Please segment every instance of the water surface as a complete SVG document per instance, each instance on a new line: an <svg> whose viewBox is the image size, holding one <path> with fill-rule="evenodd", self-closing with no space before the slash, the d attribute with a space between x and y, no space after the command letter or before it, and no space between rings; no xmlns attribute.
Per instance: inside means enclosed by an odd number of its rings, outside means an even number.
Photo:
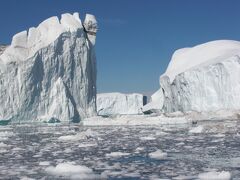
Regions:
<svg viewBox="0 0 240 180"><path fill-rule="evenodd" d="M197 179L199 173L211 171L227 171L231 172L233 179L239 179L240 175L240 136L238 133L240 127L238 121L223 121L221 122L204 122L199 124L204 127L203 133L189 133L189 130L193 128L192 125L170 126L129 126L83 127L76 125L50 125L46 124L36 125L16 125L0 126L0 175L1 179L19 179L23 178L44 179L68 179L75 178L67 173L65 177L61 174L48 172L49 167L53 168L62 163L69 162L76 166L80 165L88 168L92 170L90 178L103 179L152 179L160 178L171 179ZM151 158L149 154L157 150L161 150L167 153L167 157L162 159Z"/></svg>

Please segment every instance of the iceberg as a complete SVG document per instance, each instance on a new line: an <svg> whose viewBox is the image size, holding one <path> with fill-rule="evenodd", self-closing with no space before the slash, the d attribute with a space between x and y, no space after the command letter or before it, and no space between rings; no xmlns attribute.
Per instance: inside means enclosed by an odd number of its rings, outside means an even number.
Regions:
<svg viewBox="0 0 240 180"><path fill-rule="evenodd" d="M27 31L23 31L13 36L10 46L1 46L0 51L0 120L10 120L14 122L44 120L48 120L52 118L62 121L67 121L78 122L84 118L96 115L96 71L95 42L97 27L97 21L93 15L87 14L83 24L78 13L70 14L62 14L60 19L55 16L48 19L39 24L38 27L32 27Z"/></svg>
<svg viewBox="0 0 240 180"><path fill-rule="evenodd" d="M150 104L143 108L147 110L154 109L154 105L158 104L160 111L166 113L179 111L183 112L187 112L191 111L196 112L215 112L221 110L231 110L236 111L240 109L240 46L240 42L229 40L218 40L195 46L191 48L186 48L178 50L174 53L166 71L163 75L160 76L160 93L158 93L158 98L157 102L153 100Z"/></svg>
<svg viewBox="0 0 240 180"><path fill-rule="evenodd" d="M142 114L142 108L143 106L146 102L146 97L141 94L134 93L132 94L112 93L104 93L100 94L97 94L97 109L98 115L104 116L119 115L125 115Z"/></svg>

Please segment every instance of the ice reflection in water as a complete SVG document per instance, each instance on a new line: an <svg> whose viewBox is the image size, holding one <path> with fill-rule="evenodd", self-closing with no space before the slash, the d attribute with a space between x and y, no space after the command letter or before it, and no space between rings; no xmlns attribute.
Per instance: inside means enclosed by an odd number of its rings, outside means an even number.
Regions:
<svg viewBox="0 0 240 180"><path fill-rule="evenodd" d="M20 179L25 177L37 179L65 179L74 178L79 179L79 177L87 178L104 179L139 179L140 177L144 179L164 178L177 179L197 179L199 173L210 171L230 171L234 180L240 177L240 156L239 125L237 121L226 121L224 122L205 122L200 125L204 127L203 133L189 133L192 125L187 125L179 127L163 126L146 127L140 126L100 127L81 127L77 125L52 125L42 124L38 126L34 125L20 125L16 126L12 125L0 127L0 175L1 179ZM167 153L167 157L163 159L153 159L148 155L153 152L162 152ZM79 173L79 168L87 168L87 174L74 174L74 167ZM70 163L72 171L63 173L61 167L65 168L66 163ZM68 174L73 172L73 176ZM47 170L51 167L51 171Z"/></svg>

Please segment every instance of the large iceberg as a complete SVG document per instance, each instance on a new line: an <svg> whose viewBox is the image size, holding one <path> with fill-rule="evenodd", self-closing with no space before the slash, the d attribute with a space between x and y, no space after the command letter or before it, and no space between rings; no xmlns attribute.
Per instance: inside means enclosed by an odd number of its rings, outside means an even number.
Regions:
<svg viewBox="0 0 240 180"><path fill-rule="evenodd" d="M92 116L96 114L96 67L95 52L94 48L97 28L97 22L93 15L87 14L84 23L80 20L78 12L73 14L63 14L60 19L57 17L52 17L40 23L38 27L33 27L26 31L21 32L13 36L11 44L7 48L3 46L0 51L0 120L24 121L47 120L54 118L63 121L79 122L83 118Z"/></svg>
<svg viewBox="0 0 240 180"><path fill-rule="evenodd" d="M221 110L240 110L240 42L228 40L218 40L199 45L191 48L186 48L178 50L174 53L166 71L160 78L160 88L157 99L158 101L152 101L147 107L143 107L147 110L153 109L157 102L162 112L171 112L180 111L185 112L189 111L204 112L213 112Z"/></svg>
<svg viewBox="0 0 240 180"><path fill-rule="evenodd" d="M97 109L98 115L106 116L119 115L142 114L142 108L143 106L146 102L146 97L141 94L134 93L132 94L112 93L103 93L101 94L97 94Z"/></svg>

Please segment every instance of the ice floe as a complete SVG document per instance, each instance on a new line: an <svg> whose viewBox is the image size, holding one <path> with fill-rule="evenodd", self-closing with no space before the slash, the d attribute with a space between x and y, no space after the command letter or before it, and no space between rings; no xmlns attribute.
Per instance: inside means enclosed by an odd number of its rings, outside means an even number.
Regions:
<svg viewBox="0 0 240 180"><path fill-rule="evenodd" d="M126 156L130 155L130 153L120 152L113 152L106 154L106 157L113 157L118 158L119 157Z"/></svg>
<svg viewBox="0 0 240 180"><path fill-rule="evenodd" d="M188 131L190 132L188 133L202 133L204 129L204 127L200 125L200 126L194 127Z"/></svg>
<svg viewBox="0 0 240 180"><path fill-rule="evenodd" d="M50 166L45 169L47 173L58 177L62 177L62 176L67 178L74 179L80 179L84 180L89 179L95 179L98 177L93 173L92 169L89 168L85 166L79 165L77 165L73 162L66 162L58 164L54 167L55 166Z"/></svg>
<svg viewBox="0 0 240 180"><path fill-rule="evenodd" d="M198 177L201 180L230 180L231 178L231 173L226 171L216 172L217 171L213 171L211 172L207 172L199 174Z"/></svg>
<svg viewBox="0 0 240 180"><path fill-rule="evenodd" d="M167 153L162 151L163 150L157 150L157 151L150 153L149 152L149 157L154 159L163 160L161 159L166 159L167 155Z"/></svg>

